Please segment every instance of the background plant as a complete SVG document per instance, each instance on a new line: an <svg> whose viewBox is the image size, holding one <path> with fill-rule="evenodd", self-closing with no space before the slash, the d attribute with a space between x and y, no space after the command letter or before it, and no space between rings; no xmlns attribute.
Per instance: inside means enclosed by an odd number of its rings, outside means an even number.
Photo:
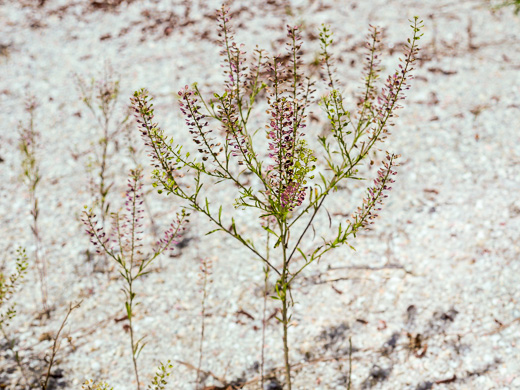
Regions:
<svg viewBox="0 0 520 390"><path fill-rule="evenodd" d="M49 355L46 360L48 363L46 371L43 378L41 379L40 384L42 390L48 390L50 387L49 381L50 381L53 366L57 363L57 355L59 351L61 346L61 342L62 338L60 337L63 330L71 313L76 309L80 307L81 302L75 304L70 304L66 314L53 340L52 348Z"/></svg>
<svg viewBox="0 0 520 390"><path fill-rule="evenodd" d="M93 77L89 83L77 75L76 82L82 101L96 121L99 137L93 148L90 160L87 167L89 174L93 175L90 181L90 186L95 202L95 207L99 209L100 222L104 228L110 209L109 194L114 184L113 177L109 168L114 163L112 154L119 148L120 136L128 126L129 114L125 113L118 117L118 100L120 92L119 81L111 66L107 62L101 80L97 81Z"/></svg>
<svg viewBox="0 0 520 390"><path fill-rule="evenodd" d="M101 382L95 383L91 380L87 380L82 386L82 390L113 390L113 387L111 387L105 382Z"/></svg>
<svg viewBox="0 0 520 390"><path fill-rule="evenodd" d="M29 381L20 357L18 352L15 348L15 339L9 335L8 328L11 320L16 316L16 302L8 303L13 300L13 298L16 291L19 287L27 271L28 264L26 252L24 248L18 248L17 253L17 257L15 263L15 272L7 276L2 272L0 272L0 330L7 342L7 347L11 350L14 359L21 373L26 385L28 385Z"/></svg>
<svg viewBox="0 0 520 390"><path fill-rule="evenodd" d="M133 366L138 390L140 389L138 366L137 361L140 353L145 345L143 341L144 337L138 339L135 333L133 322L135 308L138 304L134 287L134 282L149 272L149 267L160 254L167 249L172 249L184 226L187 221L187 213L183 210L179 213L176 220L172 223L169 229L164 232L163 236L157 243L151 254L142 253L143 230L142 185L142 177L140 168L130 171L124 213L112 213L112 233L108 236L103 226L99 226L97 218L91 209L84 211L82 219L87 228L87 232L99 254L104 253L113 259L119 267L119 272L125 282L123 289L125 296L125 308L128 321Z"/></svg>
<svg viewBox="0 0 520 390"><path fill-rule="evenodd" d="M37 192L41 179L39 161L37 156L39 133L35 128L35 113L37 104L34 98L30 98L26 103L26 110L29 115L29 121L25 124L20 123L19 128L19 147L22 157L21 167L22 167L23 178L28 190L31 208L31 212L32 220L31 229L35 245L34 256L39 278L42 307L45 314L49 315L48 298L47 273L47 261L43 254L41 235L39 227L39 214L40 212Z"/></svg>
<svg viewBox="0 0 520 390"><path fill-rule="evenodd" d="M211 259L204 258L201 260L200 271L199 276L200 280L202 296L201 303L201 322L200 331L199 354L199 359L198 363L197 370L196 384L198 389L202 385L200 376L204 353L203 347L204 347L205 326L206 306L206 302L208 294L208 285L211 283L212 263Z"/></svg>
<svg viewBox="0 0 520 390"><path fill-rule="evenodd" d="M92 195L95 200L93 207L98 209L101 225L105 227L110 214L110 195L114 185L114 174L109 167L116 162L116 154L124 144L135 167L140 164L137 150L132 135L128 130L131 123L129 120L130 114L129 108L120 103L120 79L110 65L106 62L103 75L99 81L93 78L88 82L77 75L76 83L83 103L95 120L100 137L89 154L90 158L87 167L88 174L92 175L89 181ZM158 239L157 234L157 227L144 193L142 199L150 221L154 238Z"/></svg>
<svg viewBox="0 0 520 390"><path fill-rule="evenodd" d="M25 276L28 265L25 249L19 248L17 251L17 258L15 264L15 272L8 276L4 275L4 272L0 272L0 309L2 310L0 313L0 329L9 326L9 322L13 319L16 314L16 303L14 302L7 306L8 302L12 300L16 290L20 285L24 276Z"/></svg>
<svg viewBox="0 0 520 390"><path fill-rule="evenodd" d="M155 375L151 382L148 386L148 390L165 390L168 383L168 378L170 377L173 366L171 364L169 360L166 364L160 363ZM95 383L91 380L87 380L82 386L82 390L113 390L113 387L111 387L105 382L101 382Z"/></svg>

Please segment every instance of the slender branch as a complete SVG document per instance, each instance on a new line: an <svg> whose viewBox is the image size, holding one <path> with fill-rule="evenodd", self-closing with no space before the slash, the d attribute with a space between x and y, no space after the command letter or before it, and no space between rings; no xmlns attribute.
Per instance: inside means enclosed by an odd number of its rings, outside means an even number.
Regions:
<svg viewBox="0 0 520 390"><path fill-rule="evenodd" d="M51 371L55 361L56 356L60 348L60 335L72 311L80 307L82 301L78 302L80 303L74 304L70 304L66 315L60 326L56 335L54 339L50 358L45 377L45 380L42 379L40 383L43 390L47 390L49 382L51 375Z"/></svg>

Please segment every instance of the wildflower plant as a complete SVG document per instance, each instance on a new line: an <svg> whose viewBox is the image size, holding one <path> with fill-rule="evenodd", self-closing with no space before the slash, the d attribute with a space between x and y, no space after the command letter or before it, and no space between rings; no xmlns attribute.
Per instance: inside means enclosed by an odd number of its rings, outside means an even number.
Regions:
<svg viewBox="0 0 520 390"><path fill-rule="evenodd" d="M44 312L49 314L48 299L47 274L47 260L43 255L42 242L39 224L39 217L40 213L38 197L37 195L39 184L41 180L39 160L37 154L40 134L35 127L35 115L37 104L34 98L30 98L26 103L26 110L29 114L29 121L25 124L20 123L19 128L19 148L22 159L21 165L23 174L23 179L27 187L30 199L32 220L31 229L35 244L34 256L39 278L42 306Z"/></svg>
<svg viewBox="0 0 520 390"><path fill-rule="evenodd" d="M156 258L163 252L168 249L172 250L186 223L188 214L183 210L178 214L176 219L157 242L152 252L147 254L143 252L143 218L142 172L139 168L130 172L125 202L124 211L112 214L112 230L110 234L106 232L104 227L100 225L92 209L85 210L82 219L92 243L97 249L98 254L104 253L114 260L119 267L119 272L125 282L123 289L125 297L125 310L129 325L130 340L132 355L132 361L138 390L140 386L137 360L145 344L142 337L138 339L135 333L133 322L135 309L138 304L134 287L135 281L150 272L149 267Z"/></svg>
<svg viewBox="0 0 520 390"><path fill-rule="evenodd" d="M118 118L118 100L120 92L119 80L110 66L106 63L102 79L97 81L93 78L88 82L77 75L76 84L82 101L95 120L99 131L99 137L93 149L93 159L88 163L87 171L95 177L91 177L91 190L95 199L95 205L98 209L103 228L110 214L110 206L109 195L114 183L109 169L110 163L110 150L118 148L118 136L127 129L129 116L127 111Z"/></svg>
<svg viewBox="0 0 520 390"><path fill-rule="evenodd" d="M271 56L258 49L250 61L243 47L234 41L228 10L223 6L218 15L225 79L223 92L214 93L212 99L205 98L196 84L182 88L179 92L181 111L199 154L194 156L182 150L182 145L164 133L155 121L152 100L145 89L137 90L131 100L138 120L139 129L152 158L154 181L159 190L183 199L192 209L205 215L216 227L209 234L221 231L233 237L258 257L277 278L273 298L280 302L281 315L278 319L283 327L283 352L287 387L291 390L291 371L288 332L291 320L291 308L294 302L291 286L302 271L329 251L342 245L350 245L350 239L363 229L369 229L393 181L398 155L387 153L372 186L368 187L366 197L349 220L339 223L337 231L318 244L310 248L306 243L318 213L323 212L325 201L346 180L359 180L359 166L388 134L410 81L423 23L416 17L410 21L413 35L409 40L397 70L387 77L382 89L377 84L380 73L380 30L371 26L367 50L367 62L363 73L364 84L356 110L348 111L343 104L345 100L335 76L331 52L332 34L326 25L320 31L321 55L328 91L319 101L327 115L330 127L328 134L317 137L321 153L311 149L306 133L312 133L307 120L309 108L314 102L314 81L304 75L301 57L302 39L298 27L287 26L288 41L285 56ZM273 225L259 224L274 241L269 257L250 239L243 234L234 217L228 222L223 214L223 206L206 190L209 186L227 182L237 192L234 207L255 210L260 222L267 218L275 220ZM251 112L263 103L267 104L264 135L268 139L265 148L259 148L258 131L250 124ZM259 101L263 89L265 102Z"/></svg>

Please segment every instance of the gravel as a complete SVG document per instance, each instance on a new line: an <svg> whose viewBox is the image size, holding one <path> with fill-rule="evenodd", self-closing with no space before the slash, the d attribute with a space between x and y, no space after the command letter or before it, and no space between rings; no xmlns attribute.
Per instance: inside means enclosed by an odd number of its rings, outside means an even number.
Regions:
<svg viewBox="0 0 520 390"><path fill-rule="evenodd" d="M373 230L359 235L352 243L357 251L341 247L305 271L294 290L296 302L290 334L295 389L345 389L352 355L352 389L520 389L519 237L520 233L520 132L518 119L520 104L520 21L511 8L492 11L489 3L478 1L382 1L350 2L304 0L298 1L234 1L237 41L269 50L278 49L285 23L303 24L306 40L324 21L335 33L338 75L348 96L357 91L363 56L362 46L369 23L385 27L385 68L395 67L399 44L409 36L408 18L418 14L426 21L415 81L385 148L402 155L396 183ZM38 190L43 250L49 265L49 295L53 310L50 319L42 318L37 273L33 263L16 301L18 314L8 329L30 377L37 378L70 302L83 301L66 324L54 380L58 388L79 389L86 379L105 380L118 390L135 387L119 274L93 272L85 252L92 249L78 219L85 204L92 204L85 167L100 135L90 114L83 106L74 83L75 75L98 78L107 62L119 73L122 108L136 88L147 87L156 98L156 116L162 128L180 140L187 136L174 96L179 88L196 80L204 91L211 91L222 80L213 14L217 1L112 1L46 0L41 8L36 0L0 1L2 20L0 39L0 158L0 232L1 264L10 271L15 248L21 245L34 253L28 192L21 179L17 124L28 121L23 102L31 94L39 100L35 127L42 133L38 154L43 178ZM174 367L169 389L194 389L198 359L201 316L200 258L212 259L213 271L206 307L203 371L207 388L258 378L261 346L263 266L238 244L222 234L205 235L211 226L202 216L192 215L183 247L158 259L154 271L136 285L139 303L135 319L136 332L147 340L139 361L142 383L149 383L159 362L172 361ZM264 389L281 389L283 360L280 327L273 317L266 328L265 366L270 378ZM121 204L131 160L124 146L110 150L113 205ZM151 212L160 228L166 228L181 203L152 191L147 167L146 190ZM363 195L359 185L334 194L327 207L337 222L353 211ZM25 388L5 340L0 348L0 386L11 389ZM253 215L230 209L246 234L261 243L262 237ZM233 204L234 189L217 185L213 190L219 200ZM330 231L326 213L316 220L316 238ZM305 45L304 59L310 62L319 50L317 41ZM149 161L136 134L132 138L143 166ZM317 132L323 124L323 113L315 108ZM268 314L274 313L276 301L268 302ZM366 168L366 177L372 177L376 170ZM243 388L259 389L258 381Z"/></svg>

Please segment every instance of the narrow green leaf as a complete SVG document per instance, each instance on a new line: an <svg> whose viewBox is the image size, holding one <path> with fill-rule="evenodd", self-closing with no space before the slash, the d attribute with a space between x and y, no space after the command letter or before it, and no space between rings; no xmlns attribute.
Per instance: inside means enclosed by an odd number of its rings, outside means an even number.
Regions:
<svg viewBox="0 0 520 390"><path fill-rule="evenodd" d="M210 235L218 231L222 230L221 228L217 228L217 229L212 230L206 233L205 235Z"/></svg>

